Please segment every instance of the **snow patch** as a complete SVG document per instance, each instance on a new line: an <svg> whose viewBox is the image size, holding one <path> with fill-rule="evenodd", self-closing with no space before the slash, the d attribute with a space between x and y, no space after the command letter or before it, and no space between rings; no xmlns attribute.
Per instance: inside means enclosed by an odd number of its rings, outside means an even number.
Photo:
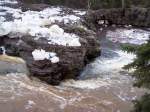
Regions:
<svg viewBox="0 0 150 112"><path fill-rule="evenodd" d="M81 16L86 14L86 11L82 11L76 10L72 12L76 13L77 15L81 15Z"/></svg>
<svg viewBox="0 0 150 112"><path fill-rule="evenodd" d="M42 37L48 39L48 43L50 44L68 46L81 46L80 42L79 41L79 37L74 34L66 33L65 34L64 30L57 25L53 25L51 24L58 20L59 22L64 21L65 23L74 22L75 22L81 18L74 16L76 15L69 15L61 16L59 15L61 10L61 8L47 8L42 11L39 12L35 11L30 11L23 12L19 9L15 9L7 7L2 7L2 9L6 10L8 12L14 14L12 15L15 19L12 21L8 21L10 22L4 21L4 18L0 18L0 36L7 35L9 34L12 37L18 36L19 35L20 37L24 35L30 35L37 38L37 39ZM0 7L1 8L1 5Z"/></svg>
<svg viewBox="0 0 150 112"><path fill-rule="evenodd" d="M45 50L41 49L40 50L36 49L32 52L32 55L35 61L41 60L45 60L45 59L49 60L53 63L58 63L59 61L59 57L56 56L56 53L52 52L46 52Z"/></svg>
<svg viewBox="0 0 150 112"><path fill-rule="evenodd" d="M52 44L58 45L69 46L81 46L81 44L79 40L79 37L74 34L65 33L64 30L57 25L54 25L49 28L50 35L48 39L50 41L47 43Z"/></svg>

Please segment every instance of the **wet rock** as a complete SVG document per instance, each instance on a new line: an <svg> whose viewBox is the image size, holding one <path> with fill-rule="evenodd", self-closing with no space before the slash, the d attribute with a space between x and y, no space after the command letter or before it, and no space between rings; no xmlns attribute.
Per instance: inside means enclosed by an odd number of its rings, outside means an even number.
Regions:
<svg viewBox="0 0 150 112"><path fill-rule="evenodd" d="M100 45L99 40L98 42L96 35L97 37L96 33L91 30L84 29L84 26L83 28L78 26L74 27L76 26L72 26L70 27L66 27L65 31L70 33L74 33L78 35L80 35L80 39L83 45L84 43L85 45L87 50L85 60L86 63L88 63L94 59L99 55L100 55ZM93 48L95 49L90 49Z"/></svg>
<svg viewBox="0 0 150 112"><path fill-rule="evenodd" d="M22 11L26 11L31 10L36 11L40 11L44 9L49 7L49 5L45 4L22 4L22 8L21 6L22 10Z"/></svg>
<svg viewBox="0 0 150 112"><path fill-rule="evenodd" d="M0 55L4 54L3 53L3 51L1 47L0 49Z"/></svg>
<svg viewBox="0 0 150 112"><path fill-rule="evenodd" d="M148 8L130 8L122 9L116 8L118 9L113 8L115 9L102 9L94 11L90 11L86 16L85 18L86 20L86 25L90 27L91 29L98 28L102 26L103 25L99 24L99 21L103 21L101 20L107 21L107 25L114 25L112 24L121 25L131 25L139 27L149 27L150 25L150 9ZM105 21L104 24L106 23ZM91 24L92 23L94 24Z"/></svg>
<svg viewBox="0 0 150 112"><path fill-rule="evenodd" d="M81 46L74 47L74 46L51 45L50 44L49 45L46 39L40 39L36 40L32 37L28 36L25 36L21 38L9 38L8 36L4 36L3 39L3 46L5 46L6 50L6 54L10 54L9 55L22 57L26 62L30 75L38 78L50 84L56 85L60 83L62 80L72 78L76 78L87 63L95 58L100 55L100 46L98 40L97 40L95 35L89 31L84 30L84 33L80 30L76 28L71 28L73 29L68 28L68 32L77 32L75 33L81 36L80 40ZM53 63L49 60L48 59L40 60L34 60L32 54L32 52L36 49L43 49L47 52L55 52L59 58L59 62L57 63Z"/></svg>
<svg viewBox="0 0 150 112"><path fill-rule="evenodd" d="M23 73L28 74L28 69L27 71L26 64L25 63L21 63L17 62L19 60L15 59L17 60L8 60L8 58L5 58L5 60L3 55L3 58L1 55L0 58L0 74L16 73Z"/></svg>

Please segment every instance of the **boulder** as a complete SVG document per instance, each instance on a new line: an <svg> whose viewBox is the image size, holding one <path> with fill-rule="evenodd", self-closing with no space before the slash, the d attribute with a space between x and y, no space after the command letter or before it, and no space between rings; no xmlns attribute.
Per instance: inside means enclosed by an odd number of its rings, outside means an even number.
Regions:
<svg viewBox="0 0 150 112"><path fill-rule="evenodd" d="M75 28L66 28L65 31L72 32L79 35L80 36L80 40L81 46L70 46L54 45L48 44L47 39L43 38L37 40L30 36L24 36L20 38L11 38L7 36L0 37L1 46L4 46L6 50L6 54L13 56L18 56L22 58L26 61L27 67L30 73L30 76L33 76L38 78L41 80L53 85L58 85L61 81L65 79L76 78L80 73L85 65L91 61L95 58L100 55L100 45L98 40L97 39L95 34L90 31L83 30L73 27ZM35 60L33 57L32 52L36 49L42 49L46 51L47 52L52 52L56 53L59 58L59 62L57 63L53 63L49 60L48 59L40 60Z"/></svg>

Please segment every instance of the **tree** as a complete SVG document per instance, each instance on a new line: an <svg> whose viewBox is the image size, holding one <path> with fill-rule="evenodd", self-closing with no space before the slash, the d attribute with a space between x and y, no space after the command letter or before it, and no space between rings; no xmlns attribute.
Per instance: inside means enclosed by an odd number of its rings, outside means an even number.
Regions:
<svg viewBox="0 0 150 112"><path fill-rule="evenodd" d="M135 107L133 111L131 112L150 112L150 94L146 94L143 96L142 97L139 101L135 101L134 104L135 104L134 107Z"/></svg>
<svg viewBox="0 0 150 112"><path fill-rule="evenodd" d="M135 76L136 80L135 86L142 87L140 86L145 87L150 89L150 40L149 42L140 46L135 46L127 45L129 46L124 46L123 49L124 50L130 53L135 53L136 55L136 57L133 62L129 64L124 67L126 69L133 69L131 68L135 69L133 76L134 78Z"/></svg>
<svg viewBox="0 0 150 112"><path fill-rule="evenodd" d="M135 53L136 55L136 57L133 62L125 66L124 69L133 69L131 68L135 69L134 74L133 72L133 77L137 78L136 79L136 83L134 85L138 87L144 87L150 89L150 41L149 39L148 43L144 44L140 46L130 46L132 45L123 46L123 50L128 52L129 53ZM150 112L150 94L147 94L143 96L139 101L135 101L135 110L134 108L133 112Z"/></svg>
<svg viewBox="0 0 150 112"><path fill-rule="evenodd" d="M125 7L125 0L121 0L123 10Z"/></svg>
<svg viewBox="0 0 150 112"><path fill-rule="evenodd" d="M91 8L91 0L88 0L88 5L87 3L88 7L87 5L88 8L88 12Z"/></svg>

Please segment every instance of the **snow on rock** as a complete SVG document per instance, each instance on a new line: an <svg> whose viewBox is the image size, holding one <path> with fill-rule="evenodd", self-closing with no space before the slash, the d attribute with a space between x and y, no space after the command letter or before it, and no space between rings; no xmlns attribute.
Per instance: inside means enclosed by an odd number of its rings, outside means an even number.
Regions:
<svg viewBox="0 0 150 112"><path fill-rule="evenodd" d="M1 24L0 29L0 36L6 35L10 33L12 30L13 25L12 27L13 24L9 22L1 22L3 23L0 22L1 23L0 26Z"/></svg>
<svg viewBox="0 0 150 112"><path fill-rule="evenodd" d="M5 18L4 17L0 17L0 24L5 21Z"/></svg>
<svg viewBox="0 0 150 112"><path fill-rule="evenodd" d="M77 35L68 33L65 33L64 30L57 25L53 25L48 28L46 27L41 26L43 22L37 19L32 23L33 22L29 20L24 18L25 19L20 20L16 20L12 22L3 22L0 27L0 36L5 35L11 34L10 35L12 38L16 36L17 35L21 36L26 35L30 35L37 38L47 38L49 44L57 45L70 46L81 46L79 39L79 37Z"/></svg>
<svg viewBox="0 0 150 112"><path fill-rule="evenodd" d="M63 29L59 27L60 26L54 24L57 20L57 22L64 22L65 24L69 23L73 23L81 19L78 17L74 15L60 15L62 9L58 7L54 8L55 7L49 8L47 8L41 11L31 11L29 10L25 12L22 12L21 9L15 9L7 7L1 7L0 5L0 9L2 9L6 10L6 13L11 13L14 19L13 21L8 21L10 22L3 20L6 18L1 17L0 20L0 36L6 35L10 34L8 35L13 38L14 37L18 36L21 37L25 35L30 35L36 38L37 39L42 38L40 37L48 39L48 43L51 44L55 45L72 46L81 46L80 41L79 43L79 38L77 35L68 33L65 33ZM54 25L52 25L53 23Z"/></svg>
<svg viewBox="0 0 150 112"><path fill-rule="evenodd" d="M123 29L117 29L114 31L108 31L106 36L112 41L114 42L127 43L140 45L147 42L148 38L149 40L150 32L148 31L147 31L140 29L125 29L121 28Z"/></svg>
<svg viewBox="0 0 150 112"><path fill-rule="evenodd" d="M42 19L47 19L53 23L56 22L60 22L69 21L66 23L75 23L79 21L80 19L80 17L78 16L86 14L85 13L85 11L76 11L75 9L74 15L72 14L63 14L62 16L62 13L63 9L59 7L53 7L47 8L43 10L38 12L39 11L33 11L29 10L24 12L21 11L21 9L16 9L8 7L0 6L1 11L2 10L6 10L2 13L4 13L8 14L6 13L12 14L12 17L16 19L22 19L26 18L33 19L30 21L34 22L35 23L34 21L31 21L37 18L37 19L44 20Z"/></svg>
<svg viewBox="0 0 150 112"><path fill-rule="evenodd" d="M53 63L58 63L59 61L59 57L56 56L56 53L52 52L46 52L45 50L41 49L40 50L36 49L32 52L32 55L35 61L41 60L45 60L45 59L49 60Z"/></svg>
<svg viewBox="0 0 150 112"><path fill-rule="evenodd" d="M52 63L58 63L59 62L59 58L55 56L50 59Z"/></svg>
<svg viewBox="0 0 150 112"><path fill-rule="evenodd" d="M38 12L42 15L49 16L59 15L62 9L58 7L55 8L55 7L51 8L47 8L42 11Z"/></svg>
<svg viewBox="0 0 150 112"><path fill-rule="evenodd" d="M50 27L49 31L52 33L58 34L62 34L63 36L64 30L57 25L54 25Z"/></svg>
<svg viewBox="0 0 150 112"><path fill-rule="evenodd" d="M73 11L73 12L79 15L81 15L81 16L86 14L86 11L82 11L77 10Z"/></svg>
<svg viewBox="0 0 150 112"><path fill-rule="evenodd" d="M81 46L81 43L79 41L79 37L74 34L65 33L64 30L57 25L54 25L50 27L49 30L50 35L48 39L50 41L47 43L52 44L60 45L67 46Z"/></svg>

